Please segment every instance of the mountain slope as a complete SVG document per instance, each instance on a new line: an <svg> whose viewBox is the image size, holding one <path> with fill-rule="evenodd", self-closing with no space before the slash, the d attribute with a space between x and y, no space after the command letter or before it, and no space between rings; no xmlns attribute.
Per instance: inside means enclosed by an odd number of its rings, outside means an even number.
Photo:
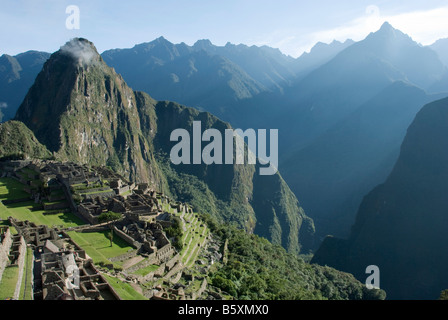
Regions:
<svg viewBox="0 0 448 320"><path fill-rule="evenodd" d="M442 97L438 95L430 95L421 89L410 84L399 81L389 86L350 115L335 125L310 145L285 159L281 166L288 183L294 192L301 195L301 200L307 211L312 212L320 235L324 236L330 234L341 236L348 236L349 228L353 222L362 197L374 187L385 180L391 171L398 157L400 145L410 124L421 107L427 103Z"/></svg>
<svg viewBox="0 0 448 320"><path fill-rule="evenodd" d="M136 181L160 181L157 170L147 166L145 160L154 163L149 147L141 135L139 125L139 121L134 92L124 83L123 79L106 66L91 43L83 39L68 42L46 62L17 112L16 119L25 123L35 134L37 138L61 159L97 165L109 165L125 176Z"/></svg>
<svg viewBox="0 0 448 320"><path fill-rule="evenodd" d="M310 51L309 53L305 52L298 58L296 60L294 64L294 69L300 79L312 71L333 59L336 55L354 43L356 43L352 40L348 39L343 43L335 40L329 44L327 44L320 42L316 43Z"/></svg>
<svg viewBox="0 0 448 320"><path fill-rule="evenodd" d="M329 265L352 273L359 278L365 277L365 267L375 263L381 270L381 287L386 290L390 299L436 299L442 290L448 286L446 267L448 263L448 235L447 231L448 221L448 206L446 201L448 194L448 97L426 105L417 115L408 130L402 145L400 155L393 170L385 182L372 190L364 199L360 207L349 240L343 241L332 238L327 238L312 260L317 263Z"/></svg>
<svg viewBox="0 0 448 320"><path fill-rule="evenodd" d="M252 78L263 86L269 90L281 90L286 86L290 85L292 79L294 79L296 71L294 69L296 59L289 56L284 55L279 49L275 49L267 46L249 46L242 44L237 45L228 43L224 46L218 46L214 45L208 40L198 40L192 47L193 50L204 50L210 54L222 56L236 64Z"/></svg>
<svg viewBox="0 0 448 320"><path fill-rule="evenodd" d="M226 115L228 109L237 101L243 99L248 99L258 94L265 89L258 83L251 78L240 68L230 61L219 56L209 54L204 51L200 51L190 53L175 60L168 62L162 66L155 66L152 70L147 72L152 76L148 77L144 80L145 86L139 86L146 92L152 92L159 99L175 101L184 104L194 106L220 116Z"/></svg>
<svg viewBox="0 0 448 320"><path fill-rule="evenodd" d="M444 65L448 67L448 38L444 38L446 39L440 39L431 45L429 47L437 53L440 59L444 64Z"/></svg>
<svg viewBox="0 0 448 320"><path fill-rule="evenodd" d="M10 157L15 158L17 157L22 158L51 158L52 154L37 140L32 132L22 123L18 121L13 121L11 120L0 124L0 158L6 158Z"/></svg>
<svg viewBox="0 0 448 320"><path fill-rule="evenodd" d="M192 123L196 120L201 121L203 130L214 127L222 132L231 126L210 114L170 102L156 101L145 93L133 91L115 71L106 65L91 42L84 39L73 39L51 56L44 66L17 113L16 119L24 122L35 134L40 141L61 160L67 160L94 165L108 165L125 177L133 181L148 182L181 200L191 202L199 211L208 212L225 221L231 221L251 232L257 232L257 224L270 224L269 220L264 221L263 217L271 215L274 208L284 234L284 240L276 241L292 252L309 251L314 229L312 221L305 215L298 202L278 173L272 179L278 183L271 190L271 194L266 197L266 206L259 205L258 188L270 188L271 180L259 177L254 165L173 165L169 158L170 149L177 143L169 140L173 129L184 128L192 134ZM299 238L307 239L307 247L301 245Z"/></svg>
<svg viewBox="0 0 448 320"><path fill-rule="evenodd" d="M44 62L48 59L50 55L49 53L33 51L29 51L15 56L10 56L5 54L0 57L0 121L6 121L13 118L19 106L27 92L33 83L36 76L41 69Z"/></svg>
<svg viewBox="0 0 448 320"><path fill-rule="evenodd" d="M353 44L341 52L333 59L311 73L293 86L289 92L285 93L286 99L280 113L272 114L271 121L284 130L285 135L289 138L287 142L290 150L299 150L326 131L333 125L347 116L359 107L395 81L402 81L409 82L424 89L429 88L442 79L446 70L433 50L421 46L406 35L395 29L390 24L386 23L376 32L372 33L363 40Z"/></svg>
<svg viewBox="0 0 448 320"><path fill-rule="evenodd" d="M182 44L173 44L162 37L148 43L140 44L131 49L118 49L105 51L102 56L107 63L116 69L118 73L122 74L131 87L149 93L157 99L174 101L184 104L202 108L219 116L225 114L224 109L230 106L238 100L249 98L267 89L247 74L241 67L224 56L215 54L211 52Z"/></svg>

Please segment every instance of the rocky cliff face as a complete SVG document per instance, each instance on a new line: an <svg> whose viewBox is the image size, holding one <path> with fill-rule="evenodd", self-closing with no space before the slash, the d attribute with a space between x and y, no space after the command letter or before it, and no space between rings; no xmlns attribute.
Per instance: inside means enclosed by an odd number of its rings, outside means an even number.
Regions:
<svg viewBox="0 0 448 320"><path fill-rule="evenodd" d="M84 39L73 39L51 56L44 66L19 109L15 118L26 124L41 142L61 160L109 166L130 180L150 183L181 200L191 202L199 211L208 212L226 221L232 221L249 231L262 234L293 252L306 251L311 248L314 226L311 219L306 216L295 197L278 173L272 177L259 177L254 165L173 165L169 159L170 150L175 143L170 141L170 134L174 129L183 128L191 133L193 121L201 121L202 129L215 128L222 132L231 126L208 113L169 102L158 102L145 93L133 91L115 71L106 65L92 43ZM298 238L307 239L303 248Z"/></svg>
<svg viewBox="0 0 448 320"><path fill-rule="evenodd" d="M347 241L330 238L326 239L314 257L314 262L329 265L354 274L359 279L366 279L365 268L369 265L377 265L381 272L381 287L388 293L388 297L394 299L437 299L441 291L448 286L448 277L446 271L448 260L448 177L448 97L426 105L418 114L408 130L401 148L401 152L392 172L384 184L379 185L365 197L359 209L350 237Z"/></svg>
<svg viewBox="0 0 448 320"><path fill-rule="evenodd" d="M14 56L3 54L0 58L0 121L6 121L14 118L16 112L27 92L33 83L37 75L40 71L45 61L49 58L50 54L45 52L32 51L28 51Z"/></svg>
<svg viewBox="0 0 448 320"><path fill-rule="evenodd" d="M32 131L25 126L22 122L10 120L4 123L0 123L0 158L8 159L9 158L13 159L18 158L51 158L52 154L48 151L46 147L39 142L35 137Z"/></svg>
<svg viewBox="0 0 448 320"><path fill-rule="evenodd" d="M123 79L103 62L92 43L82 39L76 39L66 44L47 61L18 111L16 119L22 121L35 133L36 137L61 159L96 165L109 165L120 173L135 181L160 181L147 141L142 136L135 94L126 84ZM145 161L153 162L155 166L147 166Z"/></svg>

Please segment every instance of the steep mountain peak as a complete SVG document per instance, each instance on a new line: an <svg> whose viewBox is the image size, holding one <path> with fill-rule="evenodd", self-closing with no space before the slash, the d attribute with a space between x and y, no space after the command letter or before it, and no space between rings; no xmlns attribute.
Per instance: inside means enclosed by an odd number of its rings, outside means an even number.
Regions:
<svg viewBox="0 0 448 320"><path fill-rule="evenodd" d="M302 58L309 55L322 55L324 56L329 55L328 60L344 49L356 42L350 39L345 40L347 41L342 42L335 40L328 44L323 42L318 42L311 48L309 54L308 52L304 52L301 57Z"/></svg>
<svg viewBox="0 0 448 320"><path fill-rule="evenodd" d="M380 29L380 30L385 31L390 31L397 30L387 21L385 21L382 25Z"/></svg>
<svg viewBox="0 0 448 320"><path fill-rule="evenodd" d="M393 27L390 23L386 21L383 24L379 30L370 34L366 39L376 39L387 40L396 42L400 43L405 42L412 44L410 43L417 45L417 43L412 40L408 35L397 29Z"/></svg>
<svg viewBox="0 0 448 320"><path fill-rule="evenodd" d="M172 45L174 44L165 38L166 37L161 36L157 38L150 42L150 44L157 44L168 45Z"/></svg>
<svg viewBox="0 0 448 320"><path fill-rule="evenodd" d="M76 65L81 66L89 66L98 63L102 60L93 43L83 38L73 38L60 48L59 53L64 54L62 55L67 55L74 59Z"/></svg>
<svg viewBox="0 0 448 320"><path fill-rule="evenodd" d="M201 39L197 41L196 41L194 45L192 46L196 49L203 49L211 47L213 47L213 46L212 42L208 39Z"/></svg>
<svg viewBox="0 0 448 320"><path fill-rule="evenodd" d="M431 45L429 47L437 53L440 59L445 65L446 66L448 66L448 38L443 38L445 39L440 39Z"/></svg>

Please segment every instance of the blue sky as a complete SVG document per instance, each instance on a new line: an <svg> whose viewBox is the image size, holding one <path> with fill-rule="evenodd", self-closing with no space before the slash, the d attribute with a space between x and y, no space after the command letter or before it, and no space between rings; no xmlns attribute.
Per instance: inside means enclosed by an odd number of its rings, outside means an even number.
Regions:
<svg viewBox="0 0 448 320"><path fill-rule="evenodd" d="M268 45L279 49L286 54L296 57L308 50L318 41L328 43L335 39L341 41L346 39L361 40L370 32L377 30L384 21L388 21L395 27L410 35L413 39L425 45L433 43L436 39L448 37L448 1L444 0L369 0L333 1L327 0L308 1L292 0L227 0L223 1L209 0L144 0L113 1L97 0L92 1L80 0L0 0L0 53L15 54L29 50L37 50L53 52L70 39L74 37L84 37L95 43L99 52L113 48L127 48L139 43L151 41L156 38L162 36L174 43L184 42L190 45L200 39L210 39L215 45L224 45L228 42L236 44L243 43L249 45ZM77 5L80 10L80 30L68 30L65 23L68 16L65 9L69 5Z"/></svg>

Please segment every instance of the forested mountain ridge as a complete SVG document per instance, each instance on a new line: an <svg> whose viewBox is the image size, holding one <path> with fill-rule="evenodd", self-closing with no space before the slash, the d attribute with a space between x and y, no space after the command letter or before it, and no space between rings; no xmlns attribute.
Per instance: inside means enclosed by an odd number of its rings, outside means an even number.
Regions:
<svg viewBox="0 0 448 320"><path fill-rule="evenodd" d="M307 252L313 248L314 223L304 212L295 196L278 173L272 176L258 176L258 170L255 165L217 165L173 165L169 158L170 149L176 144L169 137L174 129L183 128L192 134L192 121L201 121L203 130L210 128L218 129L222 133L231 126L210 114L182 106L173 102L153 100L147 93L133 91L113 69L107 66L92 43L84 39L73 39L50 57L37 77L19 109L15 119L21 121L30 128L41 143L60 160L108 166L132 181L148 182L181 200L190 202L200 211L211 213L222 221L233 222L250 232L259 233L293 253Z"/></svg>

